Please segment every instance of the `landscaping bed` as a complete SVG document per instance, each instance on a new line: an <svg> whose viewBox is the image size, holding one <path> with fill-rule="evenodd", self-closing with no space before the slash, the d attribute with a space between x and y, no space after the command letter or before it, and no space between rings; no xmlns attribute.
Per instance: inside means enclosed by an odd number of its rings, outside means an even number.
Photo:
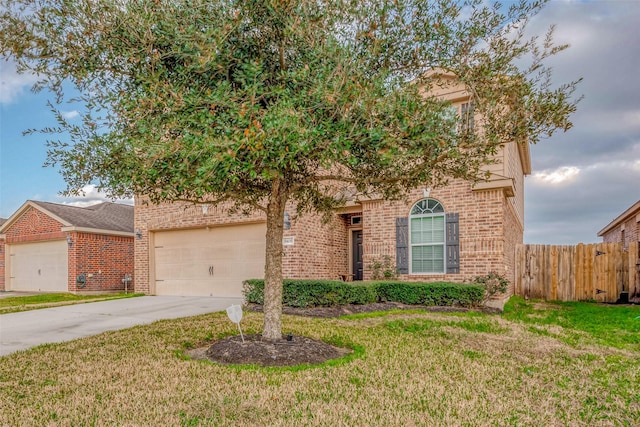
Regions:
<svg viewBox="0 0 640 427"><path fill-rule="evenodd" d="M414 283L398 281L379 281L351 283L327 280L295 280L283 281L283 314L319 318L333 318L349 315L397 310L417 310L437 312L464 312L474 309L491 312L498 311L481 305L486 288L477 284L437 283ZM214 342L204 343L186 354L195 359L205 359L224 364L248 364L264 366L279 366L312 365L339 358L350 353L351 349L339 347L303 336L288 335L276 342L262 341L259 334L254 334L243 342L239 336L222 338ZM244 295L247 302L245 311L263 312L264 280L245 280Z"/></svg>
<svg viewBox="0 0 640 427"><path fill-rule="evenodd" d="M339 347L320 341L297 335L283 336L282 340L275 343L262 341L259 334L253 334L245 337L244 343L239 335L220 339L212 343L204 343L198 348L187 351L187 355L193 359L200 360L207 360L224 364L238 364L266 366L280 366L313 365L342 357L352 352L351 349ZM410 305L396 302L386 302L382 303L358 304L349 304L341 306L328 306L303 308L283 306L283 314L319 318L335 318L349 315L397 310L419 310L446 313L457 312L464 313L471 309L462 307ZM249 304L243 309L253 312L263 312L262 304ZM496 309L485 307L478 307L473 310L489 313L500 313Z"/></svg>

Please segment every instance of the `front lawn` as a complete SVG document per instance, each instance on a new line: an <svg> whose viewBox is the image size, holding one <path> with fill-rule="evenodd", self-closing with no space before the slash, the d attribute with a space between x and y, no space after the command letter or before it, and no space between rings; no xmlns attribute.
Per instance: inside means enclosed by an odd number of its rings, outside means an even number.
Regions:
<svg viewBox="0 0 640 427"><path fill-rule="evenodd" d="M143 295L141 294L126 293L81 295L68 293L46 293L42 294L23 296L9 296L0 298L0 314L31 310L35 309L88 302L102 301L107 300L133 297Z"/></svg>
<svg viewBox="0 0 640 427"><path fill-rule="evenodd" d="M377 313L330 319L284 316L284 332L353 346L357 350L350 358L320 366L301 368L260 368L224 366L185 358L185 352L215 338L237 333L236 327L221 313L161 322L56 345L48 345L0 358L0 425L123 425L222 426L268 425L371 426L600 425L640 425L640 345L630 337L613 342L604 337L613 333L627 337L638 335L634 318L640 315L640 307L612 307L578 303L567 309L561 305L513 300L505 314L412 312ZM262 314L246 312L241 325L246 335L261 331ZM571 320L585 309L608 327L589 328L587 320ZM621 308L632 321L623 322L609 311Z"/></svg>

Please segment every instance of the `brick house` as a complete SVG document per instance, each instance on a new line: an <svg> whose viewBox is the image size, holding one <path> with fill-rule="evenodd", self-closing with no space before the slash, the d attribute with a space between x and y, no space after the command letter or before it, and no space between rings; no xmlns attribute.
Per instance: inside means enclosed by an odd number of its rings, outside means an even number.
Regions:
<svg viewBox="0 0 640 427"><path fill-rule="evenodd" d="M603 239L603 242L608 243L618 242L622 243L624 248L627 248L629 242L640 242L640 200L626 210L612 221L609 224L599 231L597 235Z"/></svg>
<svg viewBox="0 0 640 427"><path fill-rule="evenodd" d="M503 275L513 283L516 244L523 242L524 220L524 176L531 173L529 145L512 142L502 147L487 170L491 177L479 184L457 179L440 188L417 187L404 202L353 199L335 213L328 224L323 224L319 215L295 216L295 206L288 205L285 220L283 273L286 278L313 278L366 280L373 277L373 262L388 259L402 279L416 281L462 281L494 271ZM247 215L231 214L222 206L179 204L152 205L139 196L135 204L135 257L136 291L154 294L240 296L244 279L264 277L266 223L263 214ZM449 100L462 117L468 117L473 126L473 104L469 102L469 94L458 83L441 86L437 95Z"/></svg>
<svg viewBox="0 0 640 427"><path fill-rule="evenodd" d="M50 292L97 293L123 291L126 283L128 290L133 290L133 281L122 282L126 275L132 279L134 271L133 224L133 206L111 203L102 203L84 208L39 201L27 201L8 219L0 227L0 291L33 291Z"/></svg>

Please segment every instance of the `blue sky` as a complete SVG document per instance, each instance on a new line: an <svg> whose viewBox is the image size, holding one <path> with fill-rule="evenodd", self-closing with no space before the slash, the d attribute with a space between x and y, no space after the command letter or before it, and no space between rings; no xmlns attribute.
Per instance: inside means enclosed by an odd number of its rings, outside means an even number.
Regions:
<svg viewBox="0 0 640 427"><path fill-rule="evenodd" d="M559 134L532 147L533 174L525 179L525 243L568 244L598 242L597 232L640 198L640 80L637 75L640 68L640 0L554 0L532 21L531 29L541 35L551 23L557 25L556 42L572 44L571 48L557 56L552 63L557 81L569 81L579 77L585 78L578 91L585 96L573 118L575 127L566 134ZM62 177L54 167L43 167L46 157L45 134L22 136L25 129L55 125L54 117L46 105L51 96L45 93L34 94L29 91L34 80L31 76L17 75L11 63L0 61L0 217L8 218L28 199L65 203L84 204L103 200L104 196L89 187L85 197L63 198L58 193L66 188ZM73 117L74 109L63 105L60 109Z"/></svg>

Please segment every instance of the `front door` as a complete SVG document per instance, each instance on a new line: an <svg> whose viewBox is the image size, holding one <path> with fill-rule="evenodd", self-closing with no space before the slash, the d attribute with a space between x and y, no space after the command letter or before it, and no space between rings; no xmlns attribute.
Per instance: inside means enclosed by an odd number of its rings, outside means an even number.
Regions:
<svg viewBox="0 0 640 427"><path fill-rule="evenodd" d="M363 234L362 230L356 230L352 232L352 268L353 280L363 280L363 255L362 238Z"/></svg>

